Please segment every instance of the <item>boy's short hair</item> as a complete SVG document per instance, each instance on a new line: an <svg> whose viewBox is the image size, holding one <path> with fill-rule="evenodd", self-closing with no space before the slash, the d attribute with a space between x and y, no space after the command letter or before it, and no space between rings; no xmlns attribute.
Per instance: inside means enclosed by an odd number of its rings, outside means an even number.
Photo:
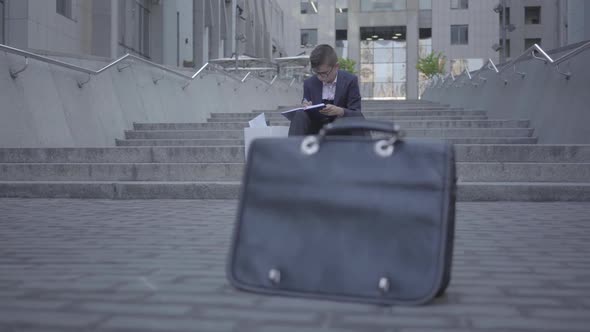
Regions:
<svg viewBox="0 0 590 332"><path fill-rule="evenodd" d="M311 52L310 59L311 68L316 68L323 64L331 65L331 66L335 65L338 61L338 57L334 49L329 45L325 44L321 44L314 48L315 49Z"/></svg>

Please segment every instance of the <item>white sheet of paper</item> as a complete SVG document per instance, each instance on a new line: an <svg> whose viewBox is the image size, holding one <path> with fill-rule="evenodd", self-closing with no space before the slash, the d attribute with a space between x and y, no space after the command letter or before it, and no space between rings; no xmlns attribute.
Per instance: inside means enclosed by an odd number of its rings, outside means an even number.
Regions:
<svg viewBox="0 0 590 332"><path fill-rule="evenodd" d="M254 128L267 127L267 125L265 117L265 113L261 113L260 115L249 121L249 127Z"/></svg>
<svg viewBox="0 0 590 332"><path fill-rule="evenodd" d="M289 126L268 126L264 128L244 128L245 157L247 158L250 145L252 141L258 138L268 138L272 137L276 138L278 137L283 138L288 137Z"/></svg>

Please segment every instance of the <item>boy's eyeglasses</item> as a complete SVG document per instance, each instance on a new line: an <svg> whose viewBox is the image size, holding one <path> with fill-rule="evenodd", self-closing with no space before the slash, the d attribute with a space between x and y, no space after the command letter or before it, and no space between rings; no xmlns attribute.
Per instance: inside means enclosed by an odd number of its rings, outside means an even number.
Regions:
<svg viewBox="0 0 590 332"><path fill-rule="evenodd" d="M333 70L334 68L334 66L333 65L329 71L321 72L312 69L313 74L318 76L319 77L325 78L329 76Z"/></svg>

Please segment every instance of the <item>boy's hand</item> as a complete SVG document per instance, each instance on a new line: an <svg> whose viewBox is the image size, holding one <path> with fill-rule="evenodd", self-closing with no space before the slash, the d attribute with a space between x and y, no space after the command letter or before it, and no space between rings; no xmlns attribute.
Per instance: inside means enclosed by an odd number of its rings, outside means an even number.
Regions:
<svg viewBox="0 0 590 332"><path fill-rule="evenodd" d="M334 105L330 104L328 104L324 109L320 110L320 113L329 116L333 116L342 117L344 114L344 109Z"/></svg>

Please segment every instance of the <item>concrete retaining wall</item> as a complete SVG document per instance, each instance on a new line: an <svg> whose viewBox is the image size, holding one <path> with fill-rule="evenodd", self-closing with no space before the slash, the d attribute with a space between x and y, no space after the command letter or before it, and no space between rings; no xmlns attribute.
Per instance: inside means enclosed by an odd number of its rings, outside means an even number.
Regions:
<svg viewBox="0 0 590 332"><path fill-rule="evenodd" d="M133 122L203 122L212 112L248 112L254 109L274 109L280 105L297 104L302 96L301 88L295 85L288 89L288 83L277 82L267 91L268 86L254 78L250 78L243 84L219 74L209 73L194 81L185 91L180 88L187 82L143 64L136 64L119 72L115 67L95 77L81 89L77 86L77 81L85 81L89 76L80 73L31 59L28 68L14 80L9 76L9 70L22 68L24 61L23 57L0 52L0 147L70 147L115 146L115 138L123 138L124 129L130 129ZM59 57L60 60L96 70L108 62L94 58L71 58ZM154 84L152 80L165 77Z"/></svg>
<svg viewBox="0 0 590 332"><path fill-rule="evenodd" d="M544 144L590 144L590 48L561 65L560 70L571 72L573 76L568 80L557 72L554 66L535 59L530 59L517 64L517 71L527 73L524 79L510 68L500 75L488 69L480 75L488 81L472 80L480 85L476 87L468 83L461 87L429 88L423 95L423 99L465 108L486 110L490 119L530 119L539 143ZM552 59L557 59L567 51L562 49L551 53ZM508 84L503 83L507 80Z"/></svg>

